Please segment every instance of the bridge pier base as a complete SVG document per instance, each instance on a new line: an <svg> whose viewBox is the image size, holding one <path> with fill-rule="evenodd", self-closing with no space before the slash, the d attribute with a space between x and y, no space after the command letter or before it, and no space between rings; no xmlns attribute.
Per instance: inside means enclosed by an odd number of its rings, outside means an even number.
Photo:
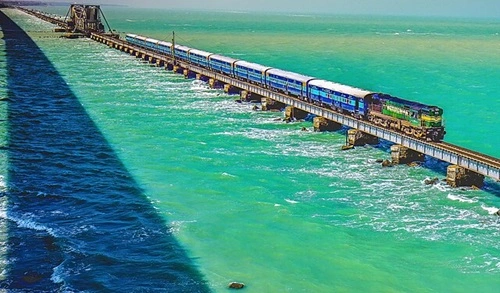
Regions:
<svg viewBox="0 0 500 293"><path fill-rule="evenodd" d="M239 94L241 91L242 90L230 84L224 84L224 92L227 94L232 95Z"/></svg>
<svg viewBox="0 0 500 293"><path fill-rule="evenodd" d="M340 124L322 117L316 116L318 117L314 117L313 121L314 131L319 132L340 130L342 128L342 124Z"/></svg>
<svg viewBox="0 0 500 293"><path fill-rule="evenodd" d="M262 107L262 111L267 111L280 110L284 108L285 106L286 105L282 103L274 100L267 97L262 97L261 101Z"/></svg>
<svg viewBox="0 0 500 293"><path fill-rule="evenodd" d="M470 186L474 186L480 188L484 185L484 176L462 167L455 165L450 165L447 169L447 184L453 187Z"/></svg>
<svg viewBox="0 0 500 293"><path fill-rule="evenodd" d="M159 67L163 67L164 65L164 61L160 59L157 59L156 62L156 66Z"/></svg>
<svg viewBox="0 0 500 293"><path fill-rule="evenodd" d="M391 145L391 150L392 164L396 165L397 164L408 164L414 162L423 162L425 158L425 155L401 145L393 145L392 147Z"/></svg>
<svg viewBox="0 0 500 293"><path fill-rule="evenodd" d="M183 75L186 79L190 78L194 78L196 77L196 73L187 69L183 69Z"/></svg>
<svg viewBox="0 0 500 293"><path fill-rule="evenodd" d="M349 129L347 133L346 141L346 145L342 149L344 150L352 148L355 146L363 146L367 144L372 145L378 144L378 137L363 132L356 129Z"/></svg>
<svg viewBox="0 0 500 293"><path fill-rule="evenodd" d="M261 102L263 97L262 96L255 93L250 92L245 90L242 90L240 93L240 97L241 101L246 102Z"/></svg>
<svg viewBox="0 0 500 293"><path fill-rule="evenodd" d="M173 65L172 70L174 73L179 74L184 74L184 68L183 68L178 65Z"/></svg>
<svg viewBox="0 0 500 293"><path fill-rule="evenodd" d="M195 80L200 80L206 82L210 81L209 80L209 78L208 77L198 73L195 78L197 79Z"/></svg>
<svg viewBox="0 0 500 293"><path fill-rule="evenodd" d="M222 82L212 78L210 78L208 83L210 88L213 89L223 89L224 85L224 83L222 83Z"/></svg>
<svg viewBox="0 0 500 293"><path fill-rule="evenodd" d="M303 120L309 113L303 110L296 108L292 106L287 106L285 109L285 121L289 122L295 120Z"/></svg>

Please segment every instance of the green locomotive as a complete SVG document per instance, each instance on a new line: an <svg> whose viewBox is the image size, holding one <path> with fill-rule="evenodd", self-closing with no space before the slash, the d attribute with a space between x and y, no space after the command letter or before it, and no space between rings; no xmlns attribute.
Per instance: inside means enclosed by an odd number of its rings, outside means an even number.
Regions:
<svg viewBox="0 0 500 293"><path fill-rule="evenodd" d="M444 137L445 133L443 119L443 110L436 106L430 106L415 102L402 99L385 94L374 94L371 98L368 116L368 120L375 124L389 129L396 130L410 136L429 141L441 141Z"/></svg>

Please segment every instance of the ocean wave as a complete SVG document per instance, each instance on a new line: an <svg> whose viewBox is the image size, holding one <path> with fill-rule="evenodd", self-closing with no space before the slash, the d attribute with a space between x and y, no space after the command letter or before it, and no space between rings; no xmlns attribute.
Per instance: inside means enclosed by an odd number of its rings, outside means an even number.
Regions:
<svg viewBox="0 0 500 293"><path fill-rule="evenodd" d="M452 199L450 200L457 201L467 203L476 203L479 201L474 199L473 199L465 197L465 196L450 194L448 194L447 198Z"/></svg>

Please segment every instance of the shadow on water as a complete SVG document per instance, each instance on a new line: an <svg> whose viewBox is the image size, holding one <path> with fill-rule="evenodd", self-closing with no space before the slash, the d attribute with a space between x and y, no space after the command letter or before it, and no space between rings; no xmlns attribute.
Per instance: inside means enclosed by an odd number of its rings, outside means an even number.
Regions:
<svg viewBox="0 0 500 293"><path fill-rule="evenodd" d="M1 101L9 103L8 110L9 135L7 149L9 161L8 174L7 205L7 273L0 283L1 288L34 292L73 291L104 292L209 292L208 286L182 248L170 232L165 222L156 212L63 79L41 50L20 27L0 11L0 24L3 29L8 69L8 99Z"/></svg>

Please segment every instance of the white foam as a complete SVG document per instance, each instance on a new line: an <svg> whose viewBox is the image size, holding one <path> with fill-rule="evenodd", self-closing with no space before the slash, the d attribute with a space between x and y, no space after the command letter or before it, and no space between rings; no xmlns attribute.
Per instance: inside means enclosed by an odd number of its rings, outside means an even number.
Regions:
<svg viewBox="0 0 500 293"><path fill-rule="evenodd" d="M233 177L237 177L237 176L224 172L221 174L224 176L231 177L235 178Z"/></svg>
<svg viewBox="0 0 500 293"><path fill-rule="evenodd" d="M475 203L478 201L473 199L472 199L462 196L458 195L448 194L447 198L448 198L455 201L470 203Z"/></svg>
<svg viewBox="0 0 500 293"><path fill-rule="evenodd" d="M481 207L482 209L487 211L489 215L490 214L492 215L494 214L498 211L500 210L499 208L495 207L489 207L482 205Z"/></svg>
<svg viewBox="0 0 500 293"><path fill-rule="evenodd" d="M293 204L297 204L300 202L296 201L289 199L285 199L286 202Z"/></svg>

